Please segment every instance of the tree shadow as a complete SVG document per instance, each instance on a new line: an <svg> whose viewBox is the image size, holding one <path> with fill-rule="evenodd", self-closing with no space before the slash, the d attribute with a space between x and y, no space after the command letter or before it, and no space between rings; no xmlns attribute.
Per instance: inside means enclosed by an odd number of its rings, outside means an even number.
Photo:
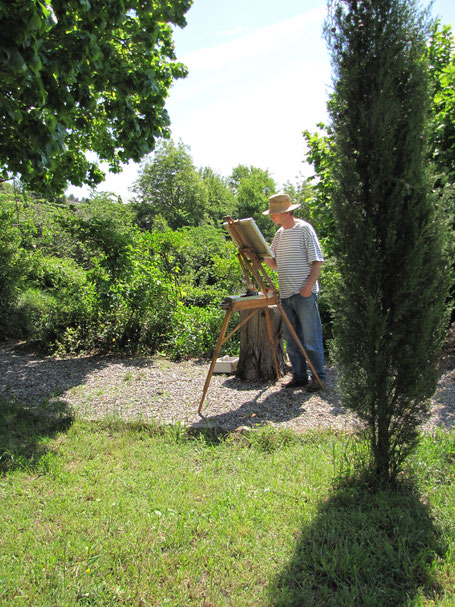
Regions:
<svg viewBox="0 0 455 607"><path fill-rule="evenodd" d="M17 469L36 470L42 457L49 451L45 440L69 428L75 419L70 404L58 398L65 391L84 382L88 374L109 364L109 360L94 356L77 359L60 359L42 356L28 348L20 347L13 341L0 343L0 474Z"/></svg>
<svg viewBox="0 0 455 607"><path fill-rule="evenodd" d="M151 365L150 360L138 358L116 358L112 356L86 356L75 358L56 358L43 356L26 346L22 347L13 341L0 343L0 473L20 468L36 469L41 458L48 452L45 439L53 437L58 432L67 430L74 421L74 414L70 404L62 399L61 395L70 389L81 385L92 375L117 362L121 363L122 367L147 368Z"/></svg>
<svg viewBox="0 0 455 607"><path fill-rule="evenodd" d="M432 571L433 562L444 555L447 549L426 505L420 500L412 486L404 484L394 490L370 492L364 483L349 482L339 486L321 507L309 525L303 528L291 560L269 586L269 607L359 606L398 607L413 604L413 599L419 596L434 600L438 596L440 589Z"/></svg>
<svg viewBox="0 0 455 607"><path fill-rule="evenodd" d="M1 344L0 351L0 395L31 405L37 405L51 399L56 399L67 390L82 383L89 373L102 368L108 364L108 359L94 356L77 358L69 358L61 359L42 356L31 351L24 350L14 345Z"/></svg>
<svg viewBox="0 0 455 607"><path fill-rule="evenodd" d="M58 401L31 407L8 398L0 397L0 475L18 469L25 469L32 471L37 469L41 460L49 451L46 440L55 436L58 432L67 431L73 423L73 414L66 403Z"/></svg>
<svg viewBox="0 0 455 607"><path fill-rule="evenodd" d="M57 358L43 356L31 350L13 344L1 343L0 348L0 395L20 402L24 402L31 406L38 405L51 400L57 400L65 391L84 383L90 375L94 374L115 363L121 363L122 367L147 368L151 366L150 360L137 357L123 357L92 355L88 356Z"/></svg>

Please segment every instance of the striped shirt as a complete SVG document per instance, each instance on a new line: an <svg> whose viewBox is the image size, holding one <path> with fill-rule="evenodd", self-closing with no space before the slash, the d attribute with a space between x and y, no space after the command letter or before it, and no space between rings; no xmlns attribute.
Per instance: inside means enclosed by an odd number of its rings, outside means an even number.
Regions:
<svg viewBox="0 0 455 607"><path fill-rule="evenodd" d="M291 228L285 229L281 226L276 233L271 245L271 249L275 256L278 269L279 290L281 298L286 298L298 293L307 280L311 270L311 263L324 260L319 241L314 229L309 223L296 218L296 224ZM316 293L320 290L317 281L311 291Z"/></svg>

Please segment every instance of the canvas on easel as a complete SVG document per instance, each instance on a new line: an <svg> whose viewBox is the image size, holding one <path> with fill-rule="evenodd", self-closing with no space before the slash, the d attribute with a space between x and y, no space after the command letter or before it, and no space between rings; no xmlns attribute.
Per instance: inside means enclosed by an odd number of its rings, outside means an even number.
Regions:
<svg viewBox="0 0 455 607"><path fill-rule="evenodd" d="M234 242L239 248L246 247L253 249L259 259L268 258L273 258L274 256L268 244L264 238L253 218L248 218L236 220L231 220L230 219L222 224L229 232Z"/></svg>
<svg viewBox="0 0 455 607"><path fill-rule="evenodd" d="M226 217L223 225L227 230L238 249L238 258L245 277L247 289L247 294L252 294L260 292L265 298L268 294L276 291L274 285L261 262L264 258L273 258L274 256L268 244L264 238L253 218L248 218L235 220L230 217Z"/></svg>

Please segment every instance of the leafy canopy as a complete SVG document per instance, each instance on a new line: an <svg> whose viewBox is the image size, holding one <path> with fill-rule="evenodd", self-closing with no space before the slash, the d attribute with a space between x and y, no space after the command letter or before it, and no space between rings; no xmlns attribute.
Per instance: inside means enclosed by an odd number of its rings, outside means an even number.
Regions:
<svg viewBox="0 0 455 607"><path fill-rule="evenodd" d="M169 119L164 103L173 80L186 76L186 68L176 61L170 24L185 26L184 16L193 0L107 0L99 3L86 0L50 0L46 3L35 0L0 0L1 38L0 49L0 176L6 179L11 172L19 175L32 190L47 193L61 193L69 182L77 186L87 184L93 187L105 178L97 163L86 158L85 152L96 152L100 161L107 161L112 172L119 172L121 162L138 161L155 147L155 138L168 136Z"/></svg>
<svg viewBox="0 0 455 607"><path fill-rule="evenodd" d="M190 148L180 141L176 144L172 141L162 141L157 147L155 151L143 164L138 178L133 187L135 194L135 207L137 211L137 223L145 229L158 229L163 226L178 229L186 226L221 225L224 216L237 213L237 204L235 194L228 179L221 176L208 167L196 168L192 158Z"/></svg>
<svg viewBox="0 0 455 607"><path fill-rule="evenodd" d="M276 184L268 171L252 166L239 165L234 168L229 180L229 182L237 198L237 212L238 218L250 217L254 218L259 228L266 238L272 238L275 231L275 228L269 217L262 215L262 211L266 210L269 206L269 198L276 190Z"/></svg>
<svg viewBox="0 0 455 607"><path fill-rule="evenodd" d="M188 147L181 142L176 145L170 140L160 143L152 157L145 162L135 183L133 189L136 194L137 219L140 226L149 229L156 226L157 219L174 230L187 225L199 225L203 223L207 208L207 191L198 172L195 167Z"/></svg>

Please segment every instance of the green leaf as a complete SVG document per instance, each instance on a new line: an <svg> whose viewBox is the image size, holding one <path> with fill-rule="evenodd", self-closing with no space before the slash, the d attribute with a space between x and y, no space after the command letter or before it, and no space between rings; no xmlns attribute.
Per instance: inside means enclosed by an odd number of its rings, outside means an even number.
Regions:
<svg viewBox="0 0 455 607"><path fill-rule="evenodd" d="M5 49L8 59L9 66L12 70L19 71L26 71L26 65L24 60L20 52L16 49Z"/></svg>

